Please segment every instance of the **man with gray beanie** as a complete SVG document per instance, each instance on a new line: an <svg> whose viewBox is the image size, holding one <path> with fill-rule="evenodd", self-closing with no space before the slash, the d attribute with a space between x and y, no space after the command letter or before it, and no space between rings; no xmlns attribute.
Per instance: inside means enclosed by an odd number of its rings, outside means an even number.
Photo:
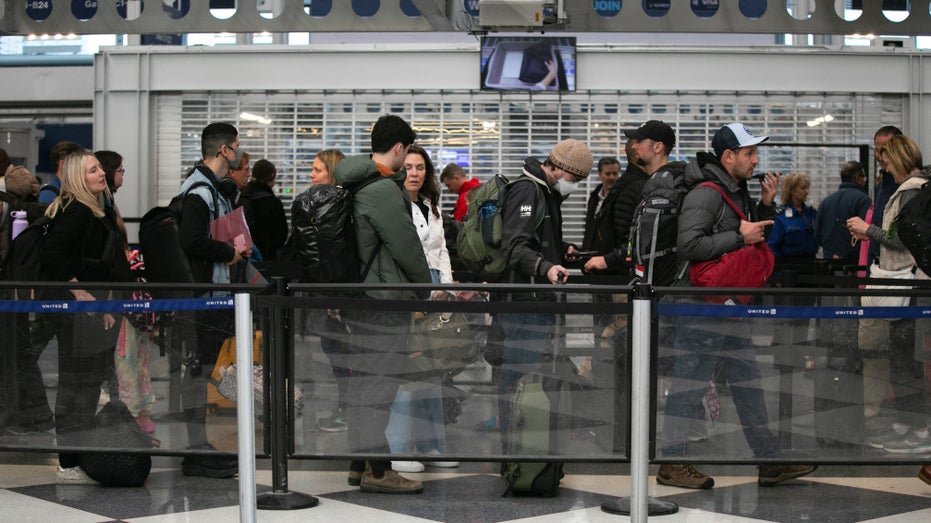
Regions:
<svg viewBox="0 0 931 523"><path fill-rule="evenodd" d="M590 174L593 164L593 157L587 145L575 139L567 139L558 143L543 162L531 157L525 159L521 176L509 184L502 205L502 251L509 264L502 282L550 285L565 283L569 272L562 264L576 248L563 242L561 227L561 202ZM543 313L502 313L497 316L504 336L502 362L498 378L499 416L504 451L508 452L507 430L509 418L511 394L521 376L544 356L547 339L555 324L555 315ZM556 299L553 293L536 292L532 293L511 293L507 296L514 301L536 301Z"/></svg>

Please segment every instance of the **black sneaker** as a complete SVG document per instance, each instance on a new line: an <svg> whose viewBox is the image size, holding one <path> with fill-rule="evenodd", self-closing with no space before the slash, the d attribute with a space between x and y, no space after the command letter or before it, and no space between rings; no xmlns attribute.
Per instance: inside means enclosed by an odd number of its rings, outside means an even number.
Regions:
<svg viewBox="0 0 931 523"><path fill-rule="evenodd" d="M238 458L229 456L213 456L199 455L197 456L187 456L183 459L181 464L184 475L189 476L196 476L214 478L230 478L238 474ZM198 448L198 450L217 450L209 444Z"/></svg>
<svg viewBox="0 0 931 523"><path fill-rule="evenodd" d="M329 432L339 432L346 431L348 426L346 412L344 408L340 407L335 410L328 418L318 420L317 424L317 428L322 431Z"/></svg>

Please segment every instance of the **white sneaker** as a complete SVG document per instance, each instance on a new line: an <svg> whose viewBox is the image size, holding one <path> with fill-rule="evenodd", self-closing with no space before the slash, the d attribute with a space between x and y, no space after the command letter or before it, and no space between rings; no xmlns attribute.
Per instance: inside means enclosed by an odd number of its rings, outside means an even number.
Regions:
<svg viewBox="0 0 931 523"><path fill-rule="evenodd" d="M459 466L460 462L450 461L425 461L426 465L431 467L446 468L455 468ZM443 456L440 452L436 450L429 451L429 456Z"/></svg>
<svg viewBox="0 0 931 523"><path fill-rule="evenodd" d="M451 461L427 461L426 465L431 467L446 468L455 468L459 466L461 462Z"/></svg>
<svg viewBox="0 0 931 523"><path fill-rule="evenodd" d="M391 461L392 470L399 472L413 473L422 472L426 469L421 462L415 461Z"/></svg>
<svg viewBox="0 0 931 523"><path fill-rule="evenodd" d="M79 485L99 485L99 483L91 478L78 466L67 468L63 468L59 466L57 469L56 477L56 481L58 484Z"/></svg>

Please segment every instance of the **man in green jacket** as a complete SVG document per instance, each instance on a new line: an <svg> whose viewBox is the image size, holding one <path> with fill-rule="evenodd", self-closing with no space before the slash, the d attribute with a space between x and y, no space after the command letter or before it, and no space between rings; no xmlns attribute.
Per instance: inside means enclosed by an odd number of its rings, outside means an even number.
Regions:
<svg viewBox="0 0 931 523"><path fill-rule="evenodd" d="M338 184L351 191L374 176L380 179L360 187L353 196L353 209L360 267L371 265L363 280L367 284L387 284L428 283L432 281L421 243L411 218L410 201L401 186L406 175L401 170L408 148L417 136L406 121L394 115L385 115L374 124L371 136L373 154L349 157L340 162L333 171ZM354 453L390 454L385 434L390 408L407 367L406 345L411 323L411 313L380 307L375 310L343 311L353 330L350 342L352 371L349 384L348 433L350 451ZM348 480L350 485L359 485L364 492L398 493L405 494L423 492L422 482L405 479L392 470L389 460L352 461ZM411 291L398 290L367 292L371 299L412 299L418 297Z"/></svg>

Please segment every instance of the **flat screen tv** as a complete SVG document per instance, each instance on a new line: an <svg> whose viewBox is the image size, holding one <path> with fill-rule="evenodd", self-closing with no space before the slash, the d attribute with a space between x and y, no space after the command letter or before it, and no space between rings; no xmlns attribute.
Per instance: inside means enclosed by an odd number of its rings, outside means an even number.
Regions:
<svg viewBox="0 0 931 523"><path fill-rule="evenodd" d="M576 38L565 36L486 36L481 39L481 90L490 90L572 92L576 91Z"/></svg>

